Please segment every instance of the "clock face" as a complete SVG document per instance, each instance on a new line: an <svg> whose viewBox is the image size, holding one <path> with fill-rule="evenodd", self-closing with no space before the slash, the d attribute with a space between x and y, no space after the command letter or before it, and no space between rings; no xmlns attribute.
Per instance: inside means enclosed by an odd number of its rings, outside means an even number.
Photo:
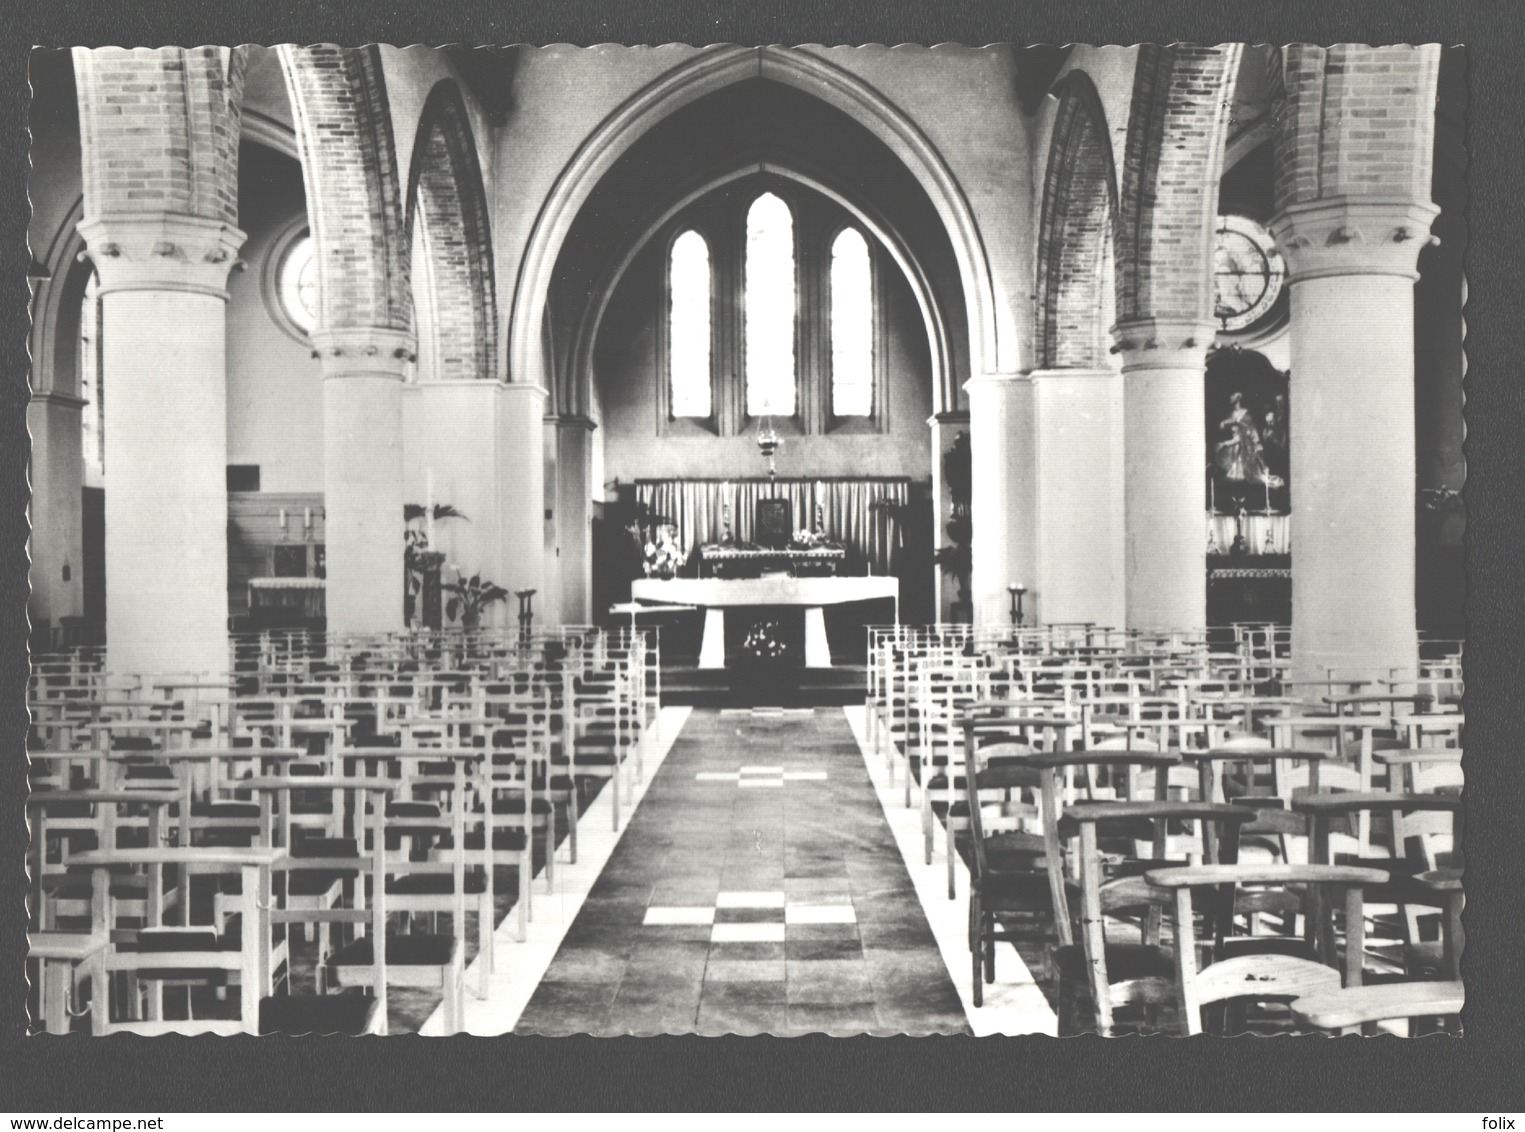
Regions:
<svg viewBox="0 0 1525 1132"><path fill-rule="evenodd" d="M1222 330L1231 332L1244 330L1254 325L1268 315L1281 293L1286 277L1285 263L1265 228L1248 217L1229 215L1219 217L1214 246L1215 315Z"/></svg>

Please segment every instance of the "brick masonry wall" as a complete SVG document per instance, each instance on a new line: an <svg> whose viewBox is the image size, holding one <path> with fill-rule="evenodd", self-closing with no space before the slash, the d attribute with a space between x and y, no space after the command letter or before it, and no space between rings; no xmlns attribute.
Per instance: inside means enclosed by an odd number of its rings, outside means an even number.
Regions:
<svg viewBox="0 0 1525 1132"><path fill-rule="evenodd" d="M1045 176L1044 201L1038 248L1037 314L1039 368L1079 367L1090 368L1105 366L1110 340L1102 312L1112 309L1105 292L1114 282L1103 266L1107 231L1116 217L1116 181L1104 112L1094 86L1084 74L1072 73L1066 78L1056 119Z"/></svg>
<svg viewBox="0 0 1525 1132"><path fill-rule="evenodd" d="M1433 152L1435 92L1440 58L1439 45L1367 47L1355 44L1326 48L1298 43L1272 55L1272 87L1275 105L1276 207L1347 195L1423 201L1430 199Z"/></svg>
<svg viewBox="0 0 1525 1132"><path fill-rule="evenodd" d="M424 252L429 258L429 270L421 276L430 279L437 344L435 377L442 380L491 379L496 375L497 337L496 296L489 217L480 171L466 113L454 83L441 82L425 104L415 149L408 225L424 224Z"/></svg>
<svg viewBox="0 0 1525 1132"><path fill-rule="evenodd" d="M374 48L347 49L328 45L297 47L286 45L279 48L291 99L317 253L320 304L319 327L325 330L380 328L411 332L413 327L409 254L390 117L380 61Z"/></svg>
<svg viewBox="0 0 1525 1132"><path fill-rule="evenodd" d="M1140 49L1125 152L1117 260L1119 279L1118 317L1122 322L1151 318L1210 321L1213 309L1211 247L1229 110L1243 45L1163 47L1146 43Z"/></svg>
<svg viewBox="0 0 1525 1132"><path fill-rule="evenodd" d="M167 213L237 224L237 160L245 54L242 50L211 47L192 48L128 49L110 47L74 50L82 146L82 170L86 221Z"/></svg>

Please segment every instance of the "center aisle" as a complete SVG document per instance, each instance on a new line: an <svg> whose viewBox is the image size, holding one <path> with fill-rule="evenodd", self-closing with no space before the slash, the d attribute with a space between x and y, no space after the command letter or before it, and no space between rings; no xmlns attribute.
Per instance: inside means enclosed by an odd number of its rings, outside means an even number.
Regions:
<svg viewBox="0 0 1525 1132"><path fill-rule="evenodd" d="M520 1034L802 1033L970 1033L965 1015L842 710L823 708L785 713L693 711L516 1025Z"/></svg>

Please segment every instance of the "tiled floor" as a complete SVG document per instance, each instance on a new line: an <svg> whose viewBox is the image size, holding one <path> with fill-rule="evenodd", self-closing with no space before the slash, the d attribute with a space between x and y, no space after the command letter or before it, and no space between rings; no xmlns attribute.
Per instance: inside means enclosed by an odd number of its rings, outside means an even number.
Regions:
<svg viewBox="0 0 1525 1132"><path fill-rule="evenodd" d="M840 708L764 715L695 711L686 723L515 1026L519 1033L969 1033L965 1014L867 773L859 748Z"/></svg>

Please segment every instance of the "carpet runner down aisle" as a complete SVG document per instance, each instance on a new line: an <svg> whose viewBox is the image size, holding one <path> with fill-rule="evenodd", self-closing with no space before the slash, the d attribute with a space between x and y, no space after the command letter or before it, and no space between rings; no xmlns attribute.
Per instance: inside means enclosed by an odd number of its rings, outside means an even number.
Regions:
<svg viewBox="0 0 1525 1132"><path fill-rule="evenodd" d="M969 879L962 853L954 863L958 898L948 900L946 863L939 859L926 863L922 848L923 833L919 808L904 806L904 780L893 777L882 756L874 753L867 737L864 709L854 706L843 710L862 751L864 760L883 810L945 962L976 1036L1038 1034L1057 1035L1057 1018L1054 1007L1054 989L1035 978L1034 970L1046 974L1046 945L1034 943L1015 948L1003 945L996 948L996 981L985 988L984 1006L974 1008L966 973L969 963Z"/></svg>
<svg viewBox="0 0 1525 1132"><path fill-rule="evenodd" d="M811 713L695 711L684 725L514 1029L525 1034L748 1034L969 1033L964 1011L879 804L855 739L840 709L821 709Z"/></svg>

